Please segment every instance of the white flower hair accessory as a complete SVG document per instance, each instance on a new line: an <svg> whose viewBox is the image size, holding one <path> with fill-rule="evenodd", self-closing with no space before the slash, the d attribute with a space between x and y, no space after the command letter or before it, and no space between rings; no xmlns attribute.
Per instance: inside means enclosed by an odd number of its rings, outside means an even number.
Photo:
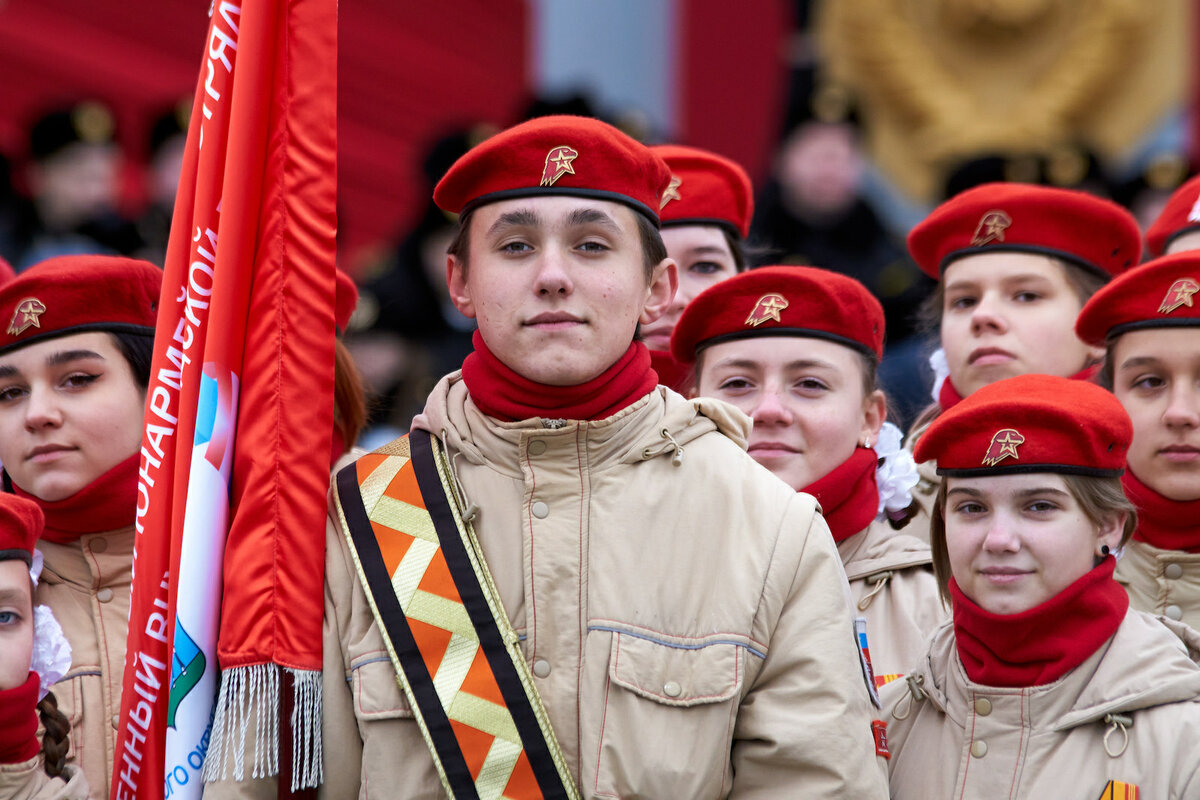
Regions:
<svg viewBox="0 0 1200 800"><path fill-rule="evenodd" d="M931 393L932 398L934 402L939 402L940 394L943 386L949 375L948 361L943 348L938 348L929 357L928 363L934 374L934 380Z"/></svg>
<svg viewBox="0 0 1200 800"><path fill-rule="evenodd" d="M898 427L889 422L884 422L874 448L879 459L876 475L879 503L877 514L881 519L885 514L891 518L899 518L913 502L911 490L919 481L920 477L915 463L910 452L902 447L902 433Z"/></svg>
<svg viewBox="0 0 1200 800"><path fill-rule="evenodd" d="M40 682L39 701L47 694L51 687L69 671L72 662L71 649L59 623L48 606L39 605L34 608L34 635L33 650L30 669L38 674Z"/></svg>
<svg viewBox="0 0 1200 800"><path fill-rule="evenodd" d="M32 559L29 571L33 586L36 590L44 564L44 556L40 550L34 548L32 552Z"/></svg>

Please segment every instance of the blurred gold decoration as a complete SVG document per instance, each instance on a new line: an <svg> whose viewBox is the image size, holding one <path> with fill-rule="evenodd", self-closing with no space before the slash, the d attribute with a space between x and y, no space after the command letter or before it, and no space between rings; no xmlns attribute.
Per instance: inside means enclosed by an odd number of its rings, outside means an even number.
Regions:
<svg viewBox="0 0 1200 800"><path fill-rule="evenodd" d="M1143 172L1146 183L1150 188L1161 190L1173 190L1183 183L1188 176L1188 165L1186 159L1177 153L1163 153L1153 157L1145 168Z"/></svg>
<svg viewBox="0 0 1200 800"><path fill-rule="evenodd" d="M1126 155L1145 134L1183 104L1189 55L1190 5L1175 0L825 0L818 10L817 23L825 79L849 90L862 121L868 154L898 187L917 202L936 202L947 169L979 152L1048 153L1065 144L1078 144L1104 161Z"/></svg>
<svg viewBox="0 0 1200 800"><path fill-rule="evenodd" d="M94 101L81 102L71 110L72 125L79 139L83 142L91 144L107 142L111 140L115 129L115 122L112 114L104 105Z"/></svg>
<svg viewBox="0 0 1200 800"><path fill-rule="evenodd" d="M1063 187L1073 187L1081 183L1087 175L1089 166L1087 157L1080 149L1070 146L1060 146L1052 149L1047 158L1046 167L1047 178L1052 185Z"/></svg>

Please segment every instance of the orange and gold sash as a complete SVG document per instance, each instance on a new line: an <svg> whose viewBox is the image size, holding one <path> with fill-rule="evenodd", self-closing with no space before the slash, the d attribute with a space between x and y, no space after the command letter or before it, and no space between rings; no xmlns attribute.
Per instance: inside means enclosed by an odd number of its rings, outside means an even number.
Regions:
<svg viewBox="0 0 1200 800"><path fill-rule="evenodd" d="M451 471L438 441L419 429L363 457L337 474L334 500L367 597L395 669L450 798L575 800L579 796L535 687L516 634L504 610L469 522L463 519Z"/></svg>

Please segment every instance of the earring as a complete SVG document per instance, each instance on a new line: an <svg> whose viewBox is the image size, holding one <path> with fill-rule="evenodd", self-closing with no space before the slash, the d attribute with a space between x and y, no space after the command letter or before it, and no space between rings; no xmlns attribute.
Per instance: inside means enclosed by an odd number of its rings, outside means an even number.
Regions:
<svg viewBox="0 0 1200 800"><path fill-rule="evenodd" d="M1108 545L1102 545L1100 548L1100 553L1101 557L1105 557L1109 555L1111 551Z"/></svg>
<svg viewBox="0 0 1200 800"><path fill-rule="evenodd" d="M869 434L864 434L862 441L862 447L869 449L872 445L871 440Z"/></svg>

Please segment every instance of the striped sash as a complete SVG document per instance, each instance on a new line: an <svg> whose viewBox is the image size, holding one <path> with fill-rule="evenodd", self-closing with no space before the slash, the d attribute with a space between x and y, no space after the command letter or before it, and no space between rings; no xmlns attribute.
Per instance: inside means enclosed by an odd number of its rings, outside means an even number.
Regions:
<svg viewBox="0 0 1200 800"><path fill-rule="evenodd" d="M1098 800L1138 800L1139 796L1139 791L1137 785L1115 780L1110 780L1107 784L1102 794Z"/></svg>
<svg viewBox="0 0 1200 800"><path fill-rule="evenodd" d="M451 471L437 440L419 429L365 456L337 473L335 500L360 579L393 664L449 796L458 800L538 800L575 800L579 795L539 698L516 635L506 615L469 523L462 520Z"/></svg>

